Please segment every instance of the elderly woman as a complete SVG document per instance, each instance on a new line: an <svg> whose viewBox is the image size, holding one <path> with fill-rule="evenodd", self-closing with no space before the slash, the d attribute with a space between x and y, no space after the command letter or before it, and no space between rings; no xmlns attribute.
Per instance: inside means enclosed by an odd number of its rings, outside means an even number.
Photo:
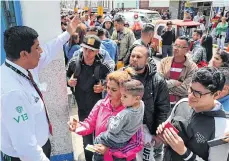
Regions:
<svg viewBox="0 0 229 161"><path fill-rule="evenodd" d="M132 68L128 68L123 71L117 71L110 73L107 77L107 96L105 99L98 101L90 113L88 117L82 122L73 121L69 122L69 127L70 131L75 132L80 135L88 135L94 132L96 137L101 133L107 130L107 125L110 117L115 116L121 111L125 108L121 102L121 96L119 82L129 80L134 73ZM111 161L114 159L120 161L128 161L135 160L136 155L142 148L142 133L140 129L131 139L127 146L121 149L109 149L103 145L99 144L94 146L95 151L99 153L104 154L104 161Z"/></svg>
<svg viewBox="0 0 229 161"><path fill-rule="evenodd" d="M175 106L170 116L166 122L162 124L158 127L157 133L160 137L166 144L164 156L164 161L183 161L210 160L214 161L218 160L222 161L226 161L228 156L229 150L229 143L227 143L216 146L209 144L208 141L218 138L224 138L225 133L229 131L229 121L226 117L226 114L221 104L216 99L219 93L224 87L225 79L224 75L217 68L211 67L205 67L200 69L195 73L194 73L189 91L188 98L183 99L178 102ZM170 125L172 124L175 128Z"/></svg>
<svg viewBox="0 0 229 161"><path fill-rule="evenodd" d="M225 51L221 50L219 50L215 53L217 54L214 54L209 64L209 66L212 66L217 68L224 67L229 67L229 53Z"/></svg>

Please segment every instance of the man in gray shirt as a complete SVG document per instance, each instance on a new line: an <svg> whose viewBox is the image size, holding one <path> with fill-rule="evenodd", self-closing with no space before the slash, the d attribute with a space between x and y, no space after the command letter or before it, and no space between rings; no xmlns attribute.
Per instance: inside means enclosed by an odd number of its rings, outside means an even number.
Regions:
<svg viewBox="0 0 229 161"><path fill-rule="evenodd" d="M97 137L96 136L94 144L102 144L113 149L116 149L121 148L128 144L128 142L131 138L141 127L143 122L144 108L144 104L142 100L141 100L143 96L144 92L144 87L142 83L140 81L136 80L131 80L126 82L120 83L122 84L121 91L121 99L123 106L126 106L126 108L115 116L110 118L108 126L108 130L106 132L102 133ZM104 160L103 155L96 153L94 153L93 161L99 161Z"/></svg>

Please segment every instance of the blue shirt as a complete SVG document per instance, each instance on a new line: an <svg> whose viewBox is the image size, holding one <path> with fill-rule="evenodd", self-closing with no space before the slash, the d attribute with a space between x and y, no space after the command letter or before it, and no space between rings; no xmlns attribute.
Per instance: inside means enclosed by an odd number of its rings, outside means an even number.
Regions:
<svg viewBox="0 0 229 161"><path fill-rule="evenodd" d="M218 99L218 101L222 104L225 111L229 112L229 95L226 96L222 98Z"/></svg>
<svg viewBox="0 0 229 161"><path fill-rule="evenodd" d="M68 42L65 46L64 44L64 48L67 59L68 57L68 62L73 56L74 52L80 49L80 45L76 44L77 45L73 45L70 49L69 43Z"/></svg>

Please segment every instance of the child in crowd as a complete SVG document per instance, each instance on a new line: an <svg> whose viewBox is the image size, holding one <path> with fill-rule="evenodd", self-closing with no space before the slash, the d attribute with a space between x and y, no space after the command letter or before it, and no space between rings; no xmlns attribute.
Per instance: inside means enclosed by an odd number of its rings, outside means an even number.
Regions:
<svg viewBox="0 0 229 161"><path fill-rule="evenodd" d="M144 108L144 104L142 100L141 100L143 96L144 92L144 87L142 83L140 81L136 80L131 80L124 82L120 83L122 88L121 89L121 98L122 104L127 107L117 115L113 117L110 118L108 125L108 130L105 132L96 137L95 140L94 144L102 144L110 148L115 149L121 148L127 145L132 136L141 128L143 122ZM94 153L93 161L100 161L104 160L103 155L96 153Z"/></svg>

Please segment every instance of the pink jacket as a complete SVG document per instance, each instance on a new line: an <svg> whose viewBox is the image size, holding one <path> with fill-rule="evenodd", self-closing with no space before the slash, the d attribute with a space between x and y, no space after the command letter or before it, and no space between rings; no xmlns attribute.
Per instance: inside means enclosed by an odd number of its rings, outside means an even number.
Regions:
<svg viewBox="0 0 229 161"><path fill-rule="evenodd" d="M118 107L114 110L111 105L109 97L106 97L106 98L99 101L96 104L93 108L88 117L82 122L79 123L81 124L80 133L78 130L77 134L82 135L88 135L94 132L95 130L95 136L97 136L102 132L106 131L107 129L107 124L111 116L115 116L116 115L125 108L124 106L120 106ZM109 149L109 150L104 156L104 160L109 161L113 161L112 156L112 155L117 157L120 158L127 158L127 161L129 161L135 158L137 153L142 150L143 144L143 131L141 128L131 139L127 146L121 149L115 150Z"/></svg>

